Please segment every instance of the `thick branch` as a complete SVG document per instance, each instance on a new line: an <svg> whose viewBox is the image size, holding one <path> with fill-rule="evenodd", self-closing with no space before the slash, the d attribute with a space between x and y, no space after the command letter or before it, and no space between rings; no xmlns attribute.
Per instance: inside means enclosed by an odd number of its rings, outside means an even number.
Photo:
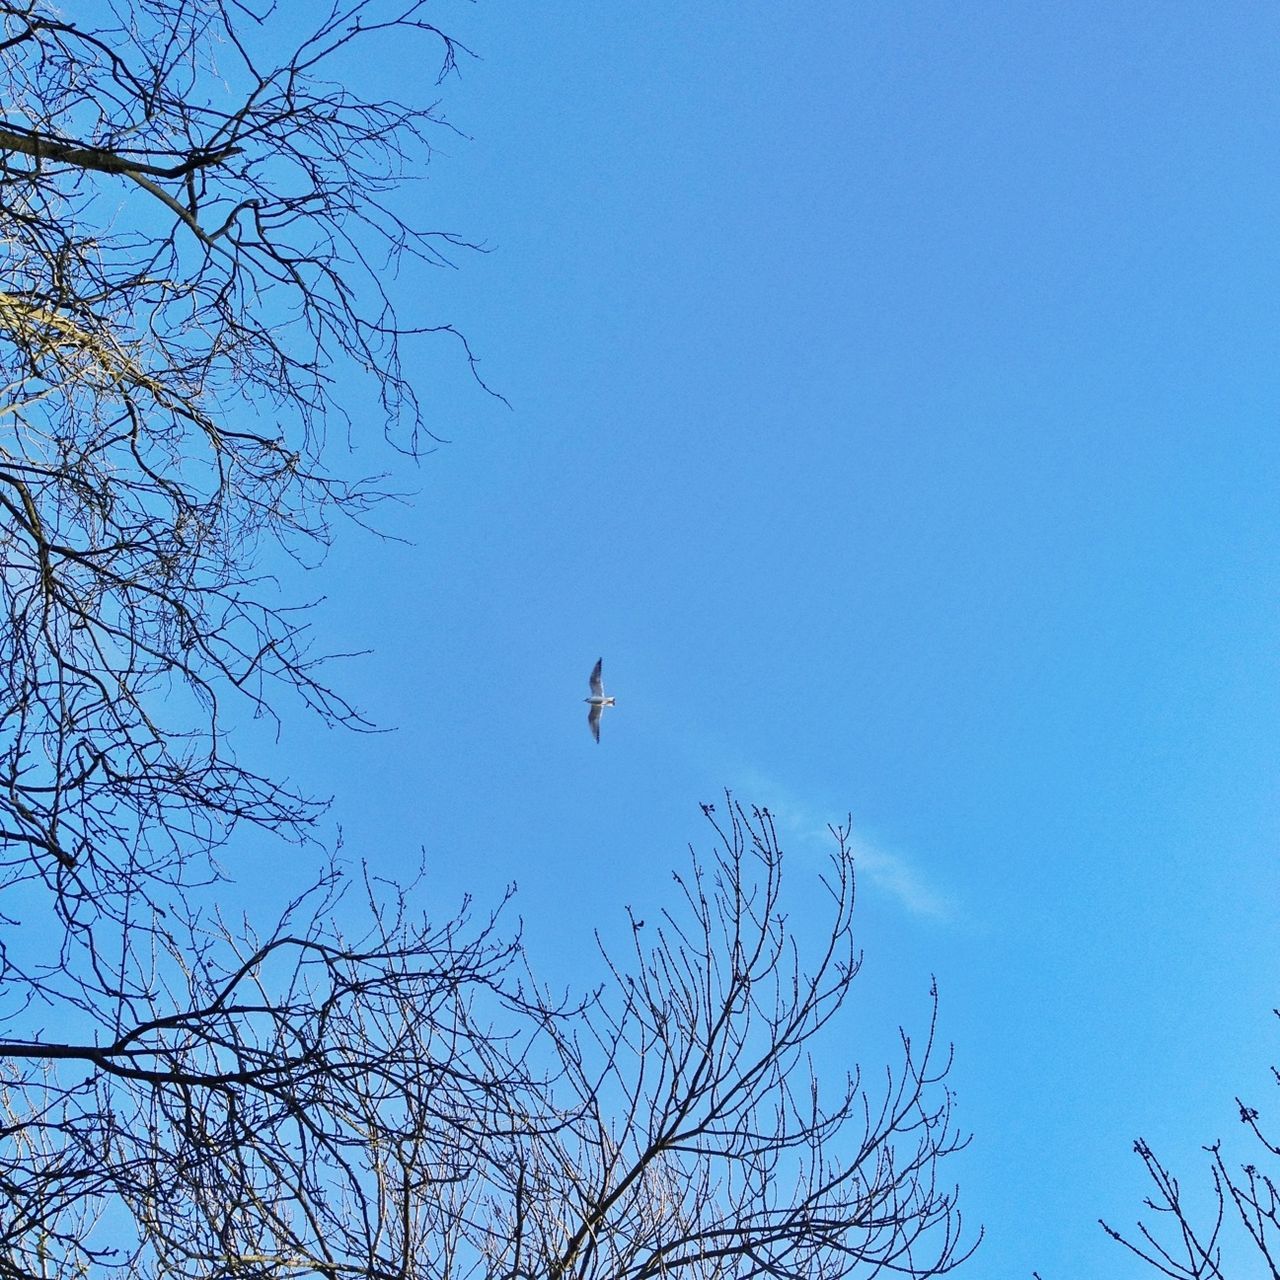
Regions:
<svg viewBox="0 0 1280 1280"><path fill-rule="evenodd" d="M243 149L235 146L226 146L213 151L193 151L179 164L168 166L151 164L127 157L110 149L24 130L20 126L0 125L0 147L27 155L37 160L52 160L106 173L133 175L141 174L170 179L180 178L205 167L220 164Z"/></svg>

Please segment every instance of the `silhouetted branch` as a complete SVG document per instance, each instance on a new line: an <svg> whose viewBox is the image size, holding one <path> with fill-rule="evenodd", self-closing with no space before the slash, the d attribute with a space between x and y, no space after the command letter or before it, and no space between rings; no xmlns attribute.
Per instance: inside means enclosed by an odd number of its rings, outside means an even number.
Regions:
<svg viewBox="0 0 1280 1280"><path fill-rule="evenodd" d="M1146 1170L1152 1188L1143 1204L1153 1216L1149 1222L1139 1220L1133 1232L1126 1233L1101 1220L1103 1231L1154 1270L1174 1280L1222 1280L1242 1274L1280 1277L1280 1190L1275 1169L1269 1172L1255 1163L1234 1164L1225 1156L1221 1140L1203 1148L1208 1158L1208 1188L1187 1198L1177 1177L1144 1140L1138 1138L1134 1147ZM1280 1156L1280 1149L1261 1127L1260 1112L1236 1098L1238 1117L1264 1161ZM1280 1084L1280 1073L1273 1068L1273 1075Z"/></svg>
<svg viewBox="0 0 1280 1280"><path fill-rule="evenodd" d="M401 262L443 263L466 239L417 227L403 214L405 182L429 162L431 134L448 127L433 104L359 95L351 67L379 46L411 44L447 74L461 48L426 18L427 0L346 0L306 11L312 28L288 28L299 16L225 0L100 0L68 8L36 0L0 3L0 235L6 266L0 305L0 885L45 884L68 937L83 942L102 919L139 921L139 902L210 875L209 856L242 824L302 839L320 808L283 779L251 768L230 749L223 726L233 711L274 719L290 694L328 723L367 728L359 712L324 680L305 618L260 566L262 549L276 542L296 557L327 545L335 516L363 521L386 492L380 478L352 482L335 475L323 442L360 404L360 432L379 431L410 453L431 435L404 360L410 346L437 333L458 339L474 373L475 355L450 325L398 319L388 285Z"/></svg>

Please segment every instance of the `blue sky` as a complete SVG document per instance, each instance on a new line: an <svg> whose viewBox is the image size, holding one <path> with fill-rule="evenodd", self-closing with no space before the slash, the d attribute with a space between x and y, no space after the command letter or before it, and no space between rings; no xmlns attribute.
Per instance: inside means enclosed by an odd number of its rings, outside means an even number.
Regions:
<svg viewBox="0 0 1280 1280"><path fill-rule="evenodd" d="M707 847L697 805L725 789L780 812L802 923L828 823L851 813L863 856L859 908L866 961L856 1041L832 1050L878 1069L899 1023L921 1028L936 973L962 1120L976 1141L956 1166L967 1216L988 1231L969 1275L1139 1274L1093 1224L1134 1219L1143 1189L1130 1141L1142 1134L1192 1178L1200 1145L1230 1128L1235 1092L1262 1096L1276 1051L1277 590L1280 44L1274 7L1131 4L609 5L444 5L438 20L481 55L439 91L456 127L411 195L424 222L483 241L493 252L398 282L408 315L464 329L511 410L477 392L447 344L424 353L420 380L445 447L394 477L414 498L382 519L407 545L346 533L309 588L329 597L316 622L321 647L373 651L340 671L341 686L393 734L355 738L290 718L281 745L298 780L333 794L348 850L407 873L425 848L433 894L490 901L512 880L536 965L565 981L591 973L592 937L664 902L689 840ZM617 704L596 747L585 726L586 675L599 655ZM389 466L372 420L352 468ZM422 72L391 60L368 71L397 85Z"/></svg>

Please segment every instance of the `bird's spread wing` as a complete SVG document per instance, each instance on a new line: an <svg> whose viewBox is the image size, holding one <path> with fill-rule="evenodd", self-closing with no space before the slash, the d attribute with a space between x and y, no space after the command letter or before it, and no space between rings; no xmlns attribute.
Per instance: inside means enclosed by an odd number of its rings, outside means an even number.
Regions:
<svg viewBox="0 0 1280 1280"><path fill-rule="evenodd" d="M592 733L597 743L600 741L600 723L602 711L602 707L598 705L594 705L589 708L588 722Z"/></svg>
<svg viewBox="0 0 1280 1280"><path fill-rule="evenodd" d="M602 658L598 660L593 669L590 678L590 687L593 695L598 696L603 696L602 673Z"/></svg>

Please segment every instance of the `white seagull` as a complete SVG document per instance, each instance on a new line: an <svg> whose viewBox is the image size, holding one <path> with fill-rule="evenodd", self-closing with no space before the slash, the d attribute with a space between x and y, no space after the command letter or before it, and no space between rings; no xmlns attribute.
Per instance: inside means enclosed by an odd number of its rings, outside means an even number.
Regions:
<svg viewBox="0 0 1280 1280"><path fill-rule="evenodd" d="M591 696L584 700L591 705L587 721L597 744L600 739L600 723L603 707L615 705L615 698L604 695L602 680L602 657L596 663L591 673L590 680Z"/></svg>

